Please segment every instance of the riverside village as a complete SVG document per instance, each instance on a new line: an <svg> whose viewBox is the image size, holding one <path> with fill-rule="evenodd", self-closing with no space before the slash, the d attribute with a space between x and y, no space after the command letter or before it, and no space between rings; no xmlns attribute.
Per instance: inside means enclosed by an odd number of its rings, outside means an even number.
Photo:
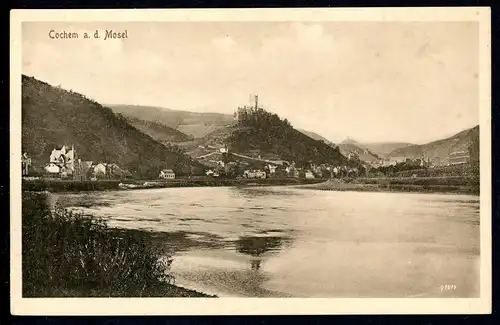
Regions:
<svg viewBox="0 0 500 325"><path fill-rule="evenodd" d="M11 110L21 115L21 148L10 156L20 158L11 172L21 182L20 216L10 216L21 228L20 262L22 298L194 297L207 298L451 298L483 298L483 221L485 192L479 181L487 173L479 159L489 159L479 136L489 131L479 123L479 104L478 24L471 22L433 22L253 21L187 21L39 22L29 20L22 24L21 106ZM100 30L102 38L50 39L49 30L85 33ZM104 30L126 32L126 37L104 39ZM174 311L179 300L158 304Z"/></svg>
<svg viewBox="0 0 500 325"><path fill-rule="evenodd" d="M308 180L323 180L334 179L344 182L349 182L356 179L381 179L389 177L405 178L459 176L469 169L471 162L470 150L453 150L444 159L437 157L426 157L424 153L419 157L397 156L381 157L360 146L350 143L349 139L339 145L326 144L342 152L346 159L342 164L320 160L309 160L298 167L295 161L288 161L275 154L265 156L258 150L250 150L246 153L232 151L225 142L199 146L193 152L203 151L202 155L191 155L203 165L204 169L197 174L179 172L165 163L163 168L157 168L154 178L144 179L136 176L128 170L120 166L121 161L87 160L79 154L76 146L62 141L50 153L47 157L39 157L35 163L27 150L22 154L22 179L29 180L90 182L111 181L123 188L154 187L168 186L167 182L195 179L227 180L229 179L242 180L272 179L277 181L285 179ZM242 114L246 116L250 112L263 112L258 103L258 95L251 95L252 105L240 107L234 112L234 120L237 124ZM367 156L371 158L362 160L359 156Z"/></svg>

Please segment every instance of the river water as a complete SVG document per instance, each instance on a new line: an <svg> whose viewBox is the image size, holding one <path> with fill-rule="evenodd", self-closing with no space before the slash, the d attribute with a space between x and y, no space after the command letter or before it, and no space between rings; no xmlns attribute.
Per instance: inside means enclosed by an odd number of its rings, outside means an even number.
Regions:
<svg viewBox="0 0 500 325"><path fill-rule="evenodd" d="M435 194L348 192L321 191L286 187L217 187L213 188L178 188L63 194L58 194L59 204L102 217L113 227L149 230L162 233L162 237L174 258L172 269L178 285L221 296L262 297L473 297L479 297L479 196ZM443 290L443 285L451 285Z"/></svg>

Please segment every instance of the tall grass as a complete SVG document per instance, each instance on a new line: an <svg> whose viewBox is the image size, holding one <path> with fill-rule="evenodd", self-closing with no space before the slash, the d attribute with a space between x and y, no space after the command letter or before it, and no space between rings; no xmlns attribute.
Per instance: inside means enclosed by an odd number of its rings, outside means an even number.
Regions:
<svg viewBox="0 0 500 325"><path fill-rule="evenodd" d="M169 273L171 258L166 258L161 250L154 246L148 234L141 232L125 232L111 229L101 220L70 211L57 206L52 210L48 202L47 194L38 192L23 192L22 213L22 260L23 296L28 297L87 296L106 296L129 297L152 296L191 296L195 293L172 286L168 282L172 277Z"/></svg>

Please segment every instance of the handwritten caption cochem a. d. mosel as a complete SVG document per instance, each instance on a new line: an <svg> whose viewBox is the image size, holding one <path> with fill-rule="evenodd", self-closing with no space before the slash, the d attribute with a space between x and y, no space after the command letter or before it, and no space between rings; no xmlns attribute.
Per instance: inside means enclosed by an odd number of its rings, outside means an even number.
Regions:
<svg viewBox="0 0 500 325"><path fill-rule="evenodd" d="M119 30L121 31L108 29L106 30L96 30L92 32L73 32L62 30L56 31L58 30L50 30L48 34L49 38L55 40L78 39L100 39L104 40L113 39L128 39L128 30Z"/></svg>

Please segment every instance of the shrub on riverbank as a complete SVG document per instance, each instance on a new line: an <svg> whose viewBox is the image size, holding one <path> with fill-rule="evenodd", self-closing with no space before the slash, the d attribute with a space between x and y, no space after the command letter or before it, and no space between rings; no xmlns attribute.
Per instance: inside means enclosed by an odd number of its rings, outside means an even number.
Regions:
<svg viewBox="0 0 500 325"><path fill-rule="evenodd" d="M63 209L57 206L52 210L48 203L47 194L36 192L23 192L22 211L22 263L23 297L94 296L138 297L143 296L203 296L202 294L169 285L166 281L169 277L170 258L164 258L162 252L153 245L150 237L144 232L125 232L111 229L101 220Z"/></svg>

